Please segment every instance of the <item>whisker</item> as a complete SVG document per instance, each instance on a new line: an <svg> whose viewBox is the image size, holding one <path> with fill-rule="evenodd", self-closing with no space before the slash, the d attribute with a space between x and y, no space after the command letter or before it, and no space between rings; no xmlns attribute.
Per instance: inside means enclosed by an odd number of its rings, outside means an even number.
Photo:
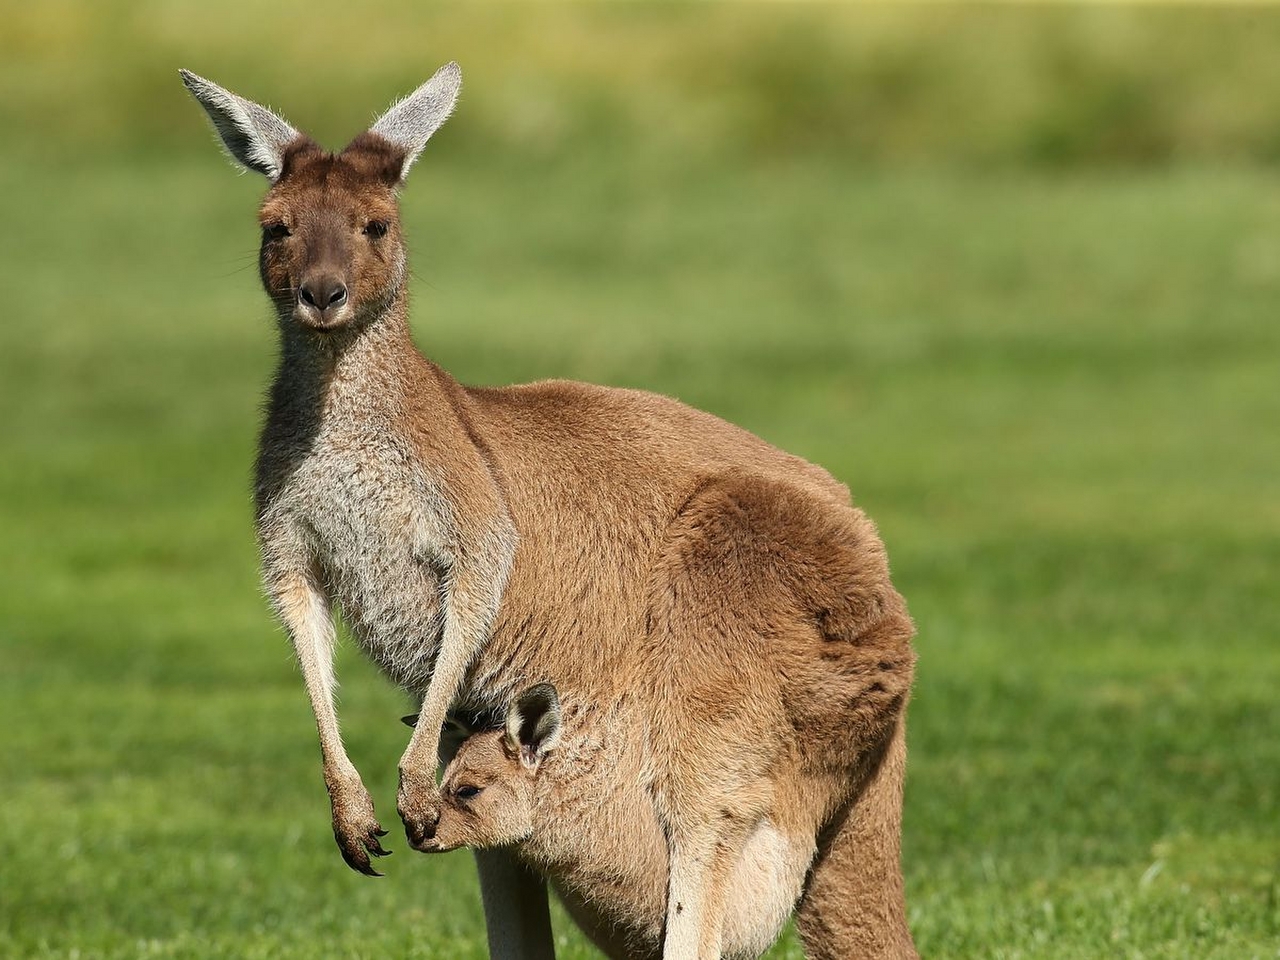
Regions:
<svg viewBox="0 0 1280 960"><path fill-rule="evenodd" d="M238 267L234 268L227 272L212 275L214 278L223 279L242 273L255 265L251 263L246 263Z"/></svg>

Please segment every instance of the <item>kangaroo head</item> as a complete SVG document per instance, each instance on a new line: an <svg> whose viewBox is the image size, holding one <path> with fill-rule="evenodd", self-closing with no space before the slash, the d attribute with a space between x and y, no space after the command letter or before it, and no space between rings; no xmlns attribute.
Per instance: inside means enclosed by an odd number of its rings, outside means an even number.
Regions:
<svg viewBox="0 0 1280 960"><path fill-rule="evenodd" d="M384 312L403 290L407 268L396 191L427 141L452 112L462 82L459 67L452 62L439 69L426 83L391 109L337 154L326 151L275 113L188 71L181 71L183 82L208 114L230 157L241 166L265 175L271 184L259 211L262 234L259 263L262 282L276 306L281 324L322 336L339 328L363 326Z"/></svg>
<svg viewBox="0 0 1280 960"><path fill-rule="evenodd" d="M445 771L441 788L442 808L434 839L434 849L441 852L463 846L486 848L516 843L528 838L536 825L535 782L545 758L558 744L563 726L557 691L551 684L543 683L525 690L509 708L504 728L474 734L465 741Z"/></svg>

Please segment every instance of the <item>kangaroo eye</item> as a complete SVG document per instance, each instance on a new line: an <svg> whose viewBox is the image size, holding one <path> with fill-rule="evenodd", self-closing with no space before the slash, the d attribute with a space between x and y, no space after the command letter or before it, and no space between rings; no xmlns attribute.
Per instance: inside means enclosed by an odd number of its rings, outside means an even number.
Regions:
<svg viewBox="0 0 1280 960"><path fill-rule="evenodd" d="M283 222L268 224L263 227L264 236L269 240L279 240L291 235L289 228Z"/></svg>
<svg viewBox="0 0 1280 960"><path fill-rule="evenodd" d="M368 222L363 229L363 233L373 239L378 239L384 237L388 230L388 224L383 221L374 220Z"/></svg>
<svg viewBox="0 0 1280 960"><path fill-rule="evenodd" d="M474 785L463 785L455 789L455 796L461 800L466 800L474 798L481 792L482 788Z"/></svg>

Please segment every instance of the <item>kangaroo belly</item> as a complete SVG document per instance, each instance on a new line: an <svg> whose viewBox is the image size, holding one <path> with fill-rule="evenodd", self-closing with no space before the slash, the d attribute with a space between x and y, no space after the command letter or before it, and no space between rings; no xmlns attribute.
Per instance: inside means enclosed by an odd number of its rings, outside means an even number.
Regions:
<svg viewBox="0 0 1280 960"><path fill-rule="evenodd" d="M431 561L444 539L429 482L382 461L404 458L365 447L360 462L329 455L323 446L299 470L285 497L288 509L307 532L330 592L360 647L392 681L409 690L425 690L437 656L443 621L438 570Z"/></svg>
<svg viewBox="0 0 1280 960"><path fill-rule="evenodd" d="M410 690L423 691L429 682L438 652L443 623L436 578L405 550L385 545L383 551L375 555L353 554L331 549L323 559L330 588L358 644L375 664L396 684Z"/></svg>
<svg viewBox="0 0 1280 960"><path fill-rule="evenodd" d="M667 881L666 862L666 847L655 822L630 835L634 860L596 863L593 854L578 855L571 860L558 860L556 850L545 847L548 837L539 837L542 848L534 866L549 874L550 881L575 922L606 955L617 960L644 960L662 955L662 940L667 914ZM736 960L755 960L776 940L800 896L815 849L812 837L788 838L768 820L762 820L750 837L728 881L728 898L724 915L723 954ZM616 836L583 839L598 849L619 842Z"/></svg>
<svg viewBox="0 0 1280 960"><path fill-rule="evenodd" d="M612 960L656 960L661 957L665 899L610 896L611 890L593 890L588 894L553 877L552 886L575 923L602 952Z"/></svg>

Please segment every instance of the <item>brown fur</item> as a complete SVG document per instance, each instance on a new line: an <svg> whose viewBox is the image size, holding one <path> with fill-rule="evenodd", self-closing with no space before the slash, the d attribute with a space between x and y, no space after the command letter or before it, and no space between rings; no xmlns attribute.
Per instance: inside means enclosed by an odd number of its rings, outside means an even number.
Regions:
<svg viewBox="0 0 1280 960"><path fill-rule="evenodd" d="M648 751L634 739L625 709L601 710L570 701L563 711L550 684L541 684L525 692L510 708L505 729L479 732L467 738L443 774L441 818L425 849L444 852L461 846L508 849L551 880L579 924L612 957L640 960L660 957L667 910L668 842L648 792L644 758ZM866 932L894 925L905 932L903 918L892 916L896 901L878 892L881 881L892 889L892 876L880 876L872 867L896 869L897 845L878 848L879 833L867 832L860 847L847 841L852 831L843 829L853 811L848 804L827 829L841 844L815 835L815 820L795 817L794 797L775 789L763 815L749 826L727 867L721 955L739 960L757 957L772 943L802 892L817 850L823 850L809 881L801 921L813 956L827 957L911 955L910 938L879 944ZM851 892L846 872L853 867L866 882ZM723 816L731 816L739 797L729 791ZM863 860L860 865L839 862L852 853ZM795 793L803 796L814 785L809 781Z"/></svg>
<svg viewBox="0 0 1280 960"><path fill-rule="evenodd" d="M564 382L481 389L464 387L416 351L409 332L405 259L394 190L403 172L403 150L369 132L335 156L300 136L283 151L282 170L263 202L262 278L277 308L282 348L257 462L257 513L266 587L295 644L317 721L336 837L348 864L368 873L382 834L367 792L341 744L333 702L331 605L340 605L358 642L386 674L422 701L420 723L402 759L398 807L412 846L429 850L441 807L435 780L439 731L447 709L490 716L532 681L551 681L632 750L622 768L584 766L581 781L599 816L583 828L593 838L618 810L654 818L667 849L665 957L719 957L731 875L752 833L764 822L816 845L799 916L807 951L813 957L914 955L904 918L899 853L903 718L912 677L911 625L873 526L827 473L717 418L655 394ZM490 885L481 859L487 911L504 910L516 926L504 933L489 915L495 956L549 956L541 892ZM309 277L344 283L349 298L335 308L316 310L300 297ZM609 883L568 896L572 910L586 925Z"/></svg>

